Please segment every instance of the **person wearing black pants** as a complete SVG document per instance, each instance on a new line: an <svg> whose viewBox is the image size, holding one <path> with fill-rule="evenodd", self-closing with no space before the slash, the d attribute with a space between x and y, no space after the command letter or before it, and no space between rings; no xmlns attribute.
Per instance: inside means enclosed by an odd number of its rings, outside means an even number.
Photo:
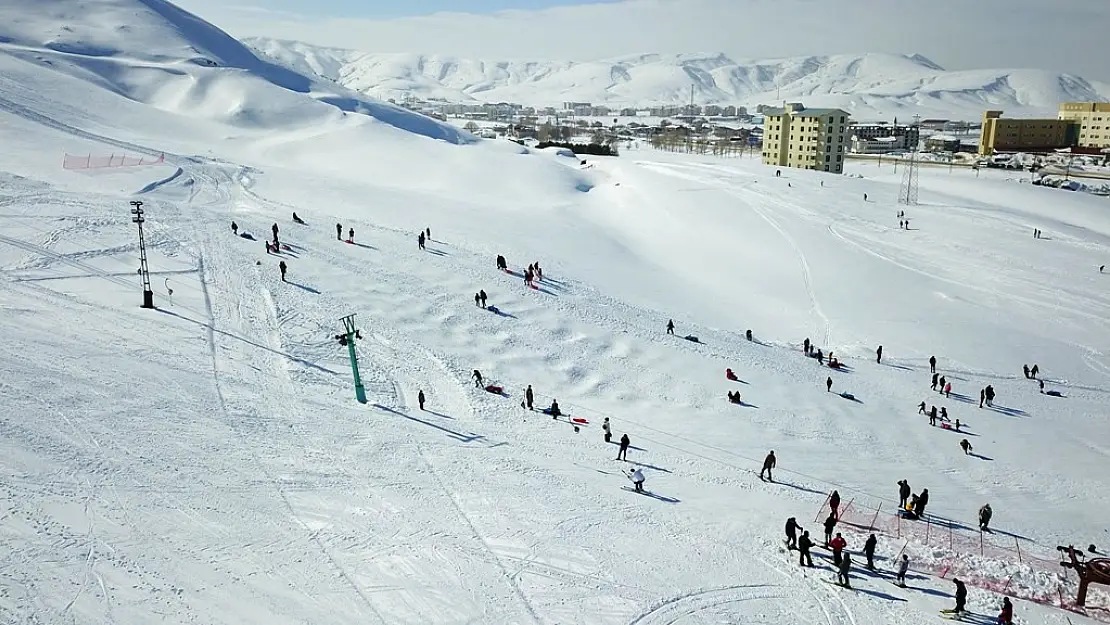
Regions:
<svg viewBox="0 0 1110 625"><path fill-rule="evenodd" d="M425 410L425 396L422 390L419 390L417 399L418 399L419 408L421 411Z"/></svg>
<svg viewBox="0 0 1110 625"><path fill-rule="evenodd" d="M623 434L620 440L620 446L616 460L622 460L627 461L627 451L630 445L630 440L627 434Z"/></svg>
<svg viewBox="0 0 1110 625"><path fill-rule="evenodd" d="M525 400L526 406L528 410L534 410L534 396L532 387L529 384L525 392Z"/></svg>
<svg viewBox="0 0 1110 625"><path fill-rule="evenodd" d="M865 543L863 551L867 560L866 566L868 570L874 571L875 567L873 562L874 554L877 544L877 539L874 534L871 534Z"/></svg>
<svg viewBox="0 0 1110 625"><path fill-rule="evenodd" d="M813 543L809 536L809 532L804 530L802 536L798 539L799 561L799 565L803 566L814 567L812 557L810 553Z"/></svg>
<svg viewBox="0 0 1110 625"><path fill-rule="evenodd" d="M287 265L283 259L279 264L279 268L281 275L281 279L283 282L287 280L286 279Z"/></svg>
<svg viewBox="0 0 1110 625"><path fill-rule="evenodd" d="M337 240L342 240L342 225L339 223L336 224L337 236Z"/></svg>

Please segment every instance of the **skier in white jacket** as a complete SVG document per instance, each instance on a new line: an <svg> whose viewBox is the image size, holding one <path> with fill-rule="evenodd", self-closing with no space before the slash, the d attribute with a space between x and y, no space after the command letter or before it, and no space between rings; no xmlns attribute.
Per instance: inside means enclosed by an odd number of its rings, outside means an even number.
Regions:
<svg viewBox="0 0 1110 625"><path fill-rule="evenodd" d="M899 564L896 580L898 585L902 587L906 586L905 579L909 564L909 559L907 554L903 554L902 559Z"/></svg>
<svg viewBox="0 0 1110 625"><path fill-rule="evenodd" d="M634 486L636 492L643 492L643 485L645 478L640 468L637 468L630 471L628 474L629 479L633 482Z"/></svg>

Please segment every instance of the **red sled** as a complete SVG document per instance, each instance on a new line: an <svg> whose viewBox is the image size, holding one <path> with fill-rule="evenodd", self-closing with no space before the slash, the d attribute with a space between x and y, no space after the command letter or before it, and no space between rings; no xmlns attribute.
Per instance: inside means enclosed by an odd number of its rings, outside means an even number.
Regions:
<svg viewBox="0 0 1110 625"><path fill-rule="evenodd" d="M578 424L587 424L589 423L587 419L581 418L571 418L571 421Z"/></svg>
<svg viewBox="0 0 1110 625"><path fill-rule="evenodd" d="M488 392L496 394L503 394L503 387L495 385L487 385L484 389Z"/></svg>
<svg viewBox="0 0 1110 625"><path fill-rule="evenodd" d="M345 242L349 244L353 244L353 239L347 239Z"/></svg>

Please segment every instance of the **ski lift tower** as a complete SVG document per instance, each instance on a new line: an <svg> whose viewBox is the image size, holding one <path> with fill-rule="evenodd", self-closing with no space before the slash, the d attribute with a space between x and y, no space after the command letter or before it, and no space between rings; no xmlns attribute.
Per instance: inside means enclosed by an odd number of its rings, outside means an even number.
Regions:
<svg viewBox="0 0 1110 625"><path fill-rule="evenodd" d="M899 193L899 204L914 206L918 204L919 181L919 166L917 160L918 146L914 145L909 156L909 160L905 167ZM914 115L914 128L919 127L920 115Z"/></svg>
<svg viewBox="0 0 1110 625"><path fill-rule="evenodd" d="M142 201L133 201L129 202L132 207L131 212L133 216L132 221L138 226L140 258L140 266L138 272L141 278L143 291L143 308L152 309L154 308L152 289L150 283L143 225L145 222L145 218Z"/></svg>
<svg viewBox="0 0 1110 625"><path fill-rule="evenodd" d="M344 328L344 333L337 336L340 344L348 347L350 362L352 368L355 392L357 401L364 404L367 403L366 393L360 375L358 367L357 355L355 347L355 340L362 338L361 332L356 328L354 319L355 315L351 314L341 318Z"/></svg>

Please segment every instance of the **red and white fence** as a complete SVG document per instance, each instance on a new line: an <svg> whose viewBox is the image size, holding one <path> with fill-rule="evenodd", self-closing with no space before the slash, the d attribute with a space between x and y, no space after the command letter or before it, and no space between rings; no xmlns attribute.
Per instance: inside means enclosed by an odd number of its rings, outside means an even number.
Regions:
<svg viewBox="0 0 1110 625"><path fill-rule="evenodd" d="M145 155L134 156L125 153L105 155L73 155L66 153L63 160L63 169L72 170L130 167L146 165L156 165L165 163L164 153L157 156Z"/></svg>

